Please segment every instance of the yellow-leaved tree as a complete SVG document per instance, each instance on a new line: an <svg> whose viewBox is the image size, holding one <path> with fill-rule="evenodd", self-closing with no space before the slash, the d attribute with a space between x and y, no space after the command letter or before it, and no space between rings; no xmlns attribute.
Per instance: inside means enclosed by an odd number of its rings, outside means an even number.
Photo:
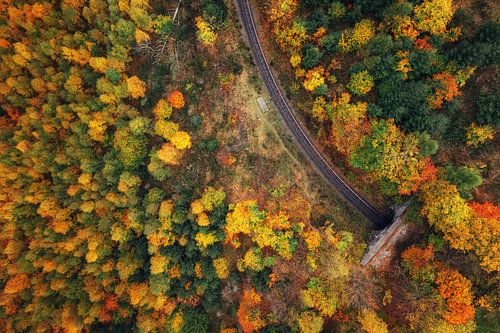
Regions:
<svg viewBox="0 0 500 333"><path fill-rule="evenodd" d="M373 310L363 310L359 315L358 319L364 331L368 333L387 333L388 331L387 324L380 318L377 315Z"/></svg>
<svg viewBox="0 0 500 333"><path fill-rule="evenodd" d="M146 84L140 79L136 76L133 76L126 79L126 85L128 93L130 97L130 98L135 99L146 96L145 95L146 88Z"/></svg>
<svg viewBox="0 0 500 333"><path fill-rule="evenodd" d="M499 214L485 214L481 205L474 204L468 205L461 196L456 186L449 183L446 180L438 180L422 185L421 199L423 203L422 209L422 213L428 220L430 224L444 235L444 239L448 241L453 248L463 251L473 251L478 255L481 260L481 265L488 271L498 271L500 268L499 246L497 240L500 235L500 230L498 222L500 219Z"/></svg>
<svg viewBox="0 0 500 333"><path fill-rule="evenodd" d="M316 67L316 68L309 70L306 74L305 81L304 79L303 85L306 90L310 92L314 92L317 88L325 84L325 69L322 67Z"/></svg>
<svg viewBox="0 0 500 333"><path fill-rule="evenodd" d="M452 0L426 0L414 8L414 11L416 23L415 22L416 28L422 31L428 32L434 35L441 34L446 32L447 26L453 16L454 13Z"/></svg>
<svg viewBox="0 0 500 333"><path fill-rule="evenodd" d="M174 133L170 139L171 142L177 149L182 150L189 149L191 146L191 138L189 134L187 132L183 131L178 131Z"/></svg>
<svg viewBox="0 0 500 333"><path fill-rule="evenodd" d="M179 165L182 157L182 152L176 148L173 144L169 143L165 143L162 147L157 153L159 159L165 163L169 165Z"/></svg>
<svg viewBox="0 0 500 333"><path fill-rule="evenodd" d="M423 203L422 213L428 220L430 224L445 235L445 239L450 242L452 247L462 250L470 250L472 245L468 242L471 238L470 226L472 214L472 210L467 206L465 200L461 198L457 187L444 180L436 180L436 181L428 183L423 186L421 195Z"/></svg>

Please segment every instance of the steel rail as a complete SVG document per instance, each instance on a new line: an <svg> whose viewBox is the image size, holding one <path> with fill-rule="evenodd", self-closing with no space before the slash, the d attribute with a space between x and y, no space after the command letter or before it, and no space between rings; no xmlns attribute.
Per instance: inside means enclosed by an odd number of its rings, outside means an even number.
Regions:
<svg viewBox="0 0 500 333"><path fill-rule="evenodd" d="M382 214L346 183L330 165L319 150L317 149L300 123L296 118L293 110L278 84L264 55L259 39L252 11L250 6L248 0L236 0L238 5L241 22L247 36L254 60L267 89L275 105L291 133L303 151L313 164L319 173L324 177L328 184L335 188L349 203L379 228L383 228L391 223L391 219Z"/></svg>

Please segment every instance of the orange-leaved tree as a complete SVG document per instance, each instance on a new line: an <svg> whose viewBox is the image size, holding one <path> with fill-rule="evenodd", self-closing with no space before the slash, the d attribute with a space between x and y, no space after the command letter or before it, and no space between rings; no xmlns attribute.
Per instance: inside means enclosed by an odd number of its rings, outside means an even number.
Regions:
<svg viewBox="0 0 500 333"><path fill-rule="evenodd" d="M448 268L444 268L438 271L436 281L440 295L447 301L447 311L444 315L445 320L452 324L465 324L474 318L475 310L473 304L473 295L471 289L471 282L454 269Z"/></svg>
<svg viewBox="0 0 500 333"><path fill-rule="evenodd" d="M433 296L421 305L425 308L429 308L429 304L424 303L429 301L435 309L439 309L438 314L447 322L454 325L462 325L470 323L474 319L475 309L473 305L474 296L471 290L472 283L457 271L434 259L434 253L432 245L424 249L414 246L408 248L402 253L403 265L414 280L427 286L432 286L437 298Z"/></svg>
<svg viewBox="0 0 500 333"><path fill-rule="evenodd" d="M267 325L266 314L263 308L263 303L262 296L256 291L252 287L252 289L244 291L237 313L238 321L244 333L250 333L255 332L259 330Z"/></svg>
<svg viewBox="0 0 500 333"><path fill-rule="evenodd" d="M178 90L173 90L169 95L167 99L169 103L172 107L177 109L181 109L185 106L185 102L184 95Z"/></svg>

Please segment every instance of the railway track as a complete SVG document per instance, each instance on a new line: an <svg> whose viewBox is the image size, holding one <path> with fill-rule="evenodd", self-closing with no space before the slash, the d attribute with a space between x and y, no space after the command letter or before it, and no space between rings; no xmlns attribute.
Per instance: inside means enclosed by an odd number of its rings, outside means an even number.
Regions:
<svg viewBox="0 0 500 333"><path fill-rule="evenodd" d="M345 182L339 175L330 165L322 154L315 146L304 129L294 115L293 109L280 88L264 55L259 39L251 8L247 0L236 0L241 22L247 36L250 48L255 62L266 87L272 99L274 104L295 140L319 173L322 175L329 185L336 189L347 201L378 228L383 228L389 225L393 221L388 217L383 215Z"/></svg>

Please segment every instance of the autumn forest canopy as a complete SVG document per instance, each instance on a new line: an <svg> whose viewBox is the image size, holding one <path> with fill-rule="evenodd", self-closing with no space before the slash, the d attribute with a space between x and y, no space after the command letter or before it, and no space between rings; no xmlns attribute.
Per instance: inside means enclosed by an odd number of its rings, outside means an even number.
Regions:
<svg viewBox="0 0 500 333"><path fill-rule="evenodd" d="M364 267L360 262L376 232L371 224L324 182L295 144L266 91L251 55L237 9L246 0L61 0L3 0L0 9L0 332L97 332L242 333L398 332L463 333L500 331L500 233L498 128L500 124L500 8L495 0L249 0L264 53L302 126L351 187L385 214L404 203L408 205L398 232L383 254ZM267 99L270 112L262 113L255 99Z"/></svg>

